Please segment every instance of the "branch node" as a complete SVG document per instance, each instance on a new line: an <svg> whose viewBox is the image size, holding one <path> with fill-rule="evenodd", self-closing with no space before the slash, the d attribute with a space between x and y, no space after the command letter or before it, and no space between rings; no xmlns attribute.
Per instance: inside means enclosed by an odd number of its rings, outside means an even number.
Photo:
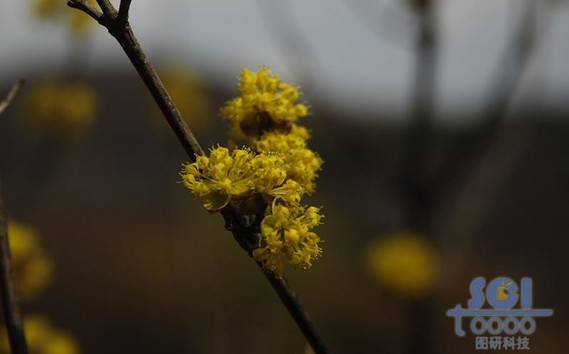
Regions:
<svg viewBox="0 0 569 354"><path fill-rule="evenodd" d="M109 0L96 0L103 13L104 17L105 17L112 20L116 19L117 15L117 11Z"/></svg>
<svg viewBox="0 0 569 354"><path fill-rule="evenodd" d="M100 24L103 16L103 13L97 8L92 6L84 0L69 0L67 3L68 6L75 9L82 11L94 19Z"/></svg>

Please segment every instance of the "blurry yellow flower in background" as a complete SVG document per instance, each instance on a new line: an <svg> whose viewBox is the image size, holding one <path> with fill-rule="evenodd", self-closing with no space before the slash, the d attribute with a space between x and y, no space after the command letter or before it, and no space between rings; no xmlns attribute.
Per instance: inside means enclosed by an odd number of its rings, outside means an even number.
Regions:
<svg viewBox="0 0 569 354"><path fill-rule="evenodd" d="M28 226L20 223L10 222L8 226L8 231L13 265L18 293L25 298L31 298L38 294L47 284L51 279L53 271L53 266L51 261L42 249L35 231Z"/></svg>
<svg viewBox="0 0 569 354"><path fill-rule="evenodd" d="M47 20L55 22L61 22L66 23L75 34L81 35L85 34L90 27L94 22L84 13L80 11L74 11L66 6L66 1L62 0L33 0L32 9L35 16L42 20ZM86 0L93 5L97 5L95 0Z"/></svg>
<svg viewBox="0 0 569 354"><path fill-rule="evenodd" d="M8 231L11 255L14 271L16 287L19 294L26 299L32 297L42 290L52 277L53 265L42 249L36 233L32 228L26 225L10 221L8 225ZM79 347L73 337L66 331L54 327L47 318L39 315L24 316L24 327L30 354L79 354ZM0 354L10 354L9 342L6 333L3 329L0 333Z"/></svg>
<svg viewBox="0 0 569 354"><path fill-rule="evenodd" d="M184 119L195 133L206 130L210 124L210 117L213 116L212 111L212 104L199 79L195 73L181 65L177 65L169 64L160 69L160 76L164 84ZM154 101L152 101L152 109L160 122L164 121L162 114L156 107Z"/></svg>
<svg viewBox="0 0 569 354"><path fill-rule="evenodd" d="M73 338L68 332L57 328L52 325L47 318L39 315L31 315L24 318L24 327L26 334L30 354L79 354L79 346ZM0 347L0 354L6 354L10 353L8 345L8 340L4 331L1 336Z"/></svg>
<svg viewBox="0 0 569 354"><path fill-rule="evenodd" d="M42 132L65 131L69 133L81 131L85 128L93 121L96 116L98 103L98 99L95 91L88 84L80 82L73 82L43 81L34 85L32 84L26 94L21 101L23 120L30 126Z"/></svg>
<svg viewBox="0 0 569 354"><path fill-rule="evenodd" d="M397 233L381 239L370 245L367 254L367 265L373 276L385 287L404 296L413 297L420 297L426 295L432 291L438 279L440 272L440 257L433 245L421 235L410 233Z"/></svg>

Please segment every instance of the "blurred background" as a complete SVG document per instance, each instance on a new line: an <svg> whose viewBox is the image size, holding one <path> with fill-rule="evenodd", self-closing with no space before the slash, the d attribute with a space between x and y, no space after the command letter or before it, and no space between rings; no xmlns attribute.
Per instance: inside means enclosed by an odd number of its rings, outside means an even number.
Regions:
<svg viewBox="0 0 569 354"><path fill-rule="evenodd" d="M251 0L229 1L171 0L167 2L133 0L130 23L189 124L204 147L227 143L228 124L219 117L219 108L238 93L236 80L242 68L258 69L266 65L286 81L301 87L312 114L303 121L312 131L311 147L326 161L310 204L323 206L326 221L317 231L324 241L324 256L308 271L290 270L287 274L333 353L475 353L474 338L457 338L445 310L467 302L469 281L478 276L533 277L535 307L555 309L554 317L539 320L529 346L537 353L561 353L567 350L569 290L565 273L569 228L569 124L569 2L561 0ZM12 249L33 354L151 353L309 353L303 338L256 266L236 244L218 216L209 215L180 183L179 170L187 158L116 41L100 26L58 0L3 0L0 12L0 93L3 97L17 77L28 80L12 108L0 118L0 165L9 217Z"/></svg>

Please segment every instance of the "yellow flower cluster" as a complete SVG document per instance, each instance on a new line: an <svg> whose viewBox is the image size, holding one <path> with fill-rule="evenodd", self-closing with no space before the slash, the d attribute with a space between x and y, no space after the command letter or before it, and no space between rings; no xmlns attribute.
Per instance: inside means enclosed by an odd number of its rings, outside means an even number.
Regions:
<svg viewBox="0 0 569 354"><path fill-rule="evenodd" d="M399 233L380 240L370 246L367 257L368 266L373 276L386 287L404 296L417 298L426 295L433 289L440 273L440 258L435 248L425 238L413 233Z"/></svg>
<svg viewBox="0 0 569 354"><path fill-rule="evenodd" d="M288 178L297 182L309 193L314 192L314 181L322 165L322 161L318 155L307 147L307 141L309 134L306 128L293 125L289 132L285 134L276 131L264 133L260 138L254 142L257 151L261 153L274 153L282 156L286 169Z"/></svg>
<svg viewBox="0 0 569 354"><path fill-rule="evenodd" d="M8 232L10 244L13 265L16 277L16 285L19 292L24 298L32 298L47 285L52 276L53 266L50 260L41 247L35 232L31 227L18 223L10 222L8 226Z"/></svg>
<svg viewBox="0 0 569 354"><path fill-rule="evenodd" d="M43 20L59 21L63 21L69 25L74 34L84 35L93 22L89 16L80 11L72 11L66 7L66 1L60 0L33 0L33 11L35 16ZM92 5L96 5L96 0L86 0Z"/></svg>
<svg viewBox="0 0 569 354"><path fill-rule="evenodd" d="M46 318L38 315L25 316L24 327L26 335L30 354L78 354L79 350L78 346L74 339L65 331L54 327ZM8 346L8 340L5 333L1 334L0 354L7 354L11 352Z"/></svg>
<svg viewBox="0 0 569 354"><path fill-rule="evenodd" d="M281 129L286 129L290 123L294 123L300 118L309 114L307 105L297 103L300 94L297 88L282 81L277 75L273 75L268 68L263 68L257 73L246 69L242 71L239 85L241 96L230 101L222 110L222 115L232 122L234 128L233 132L237 137L248 136L259 136L264 130Z"/></svg>
<svg viewBox="0 0 569 354"><path fill-rule="evenodd" d="M264 238L265 247L259 248L253 251L254 258L261 262L269 269L277 273L284 265L284 257L287 257L291 265L307 268L312 265L312 261L318 257L322 251L319 245L320 239L316 233L309 231L321 223L322 216L316 207L307 207L292 205L275 205L272 209L272 214L265 216L261 225L261 231Z"/></svg>
<svg viewBox="0 0 569 354"><path fill-rule="evenodd" d="M96 115L97 107L97 97L95 91L88 85L84 83L70 83L51 81L45 81L31 87L27 94L22 100L24 118L30 125L42 130L50 132L56 129L67 131L76 131L84 128L93 121Z"/></svg>
<svg viewBox="0 0 569 354"><path fill-rule="evenodd" d="M247 138L251 148L229 150L224 147L215 147L208 156L198 156L196 162L183 166L182 177L184 185L200 198L206 209L210 211L219 211L230 203L243 215L263 216L258 222L262 238L260 244L252 253L253 257L267 269L277 273L282 272L286 259L292 265L307 269L321 253L320 238L311 230L319 224L322 218L318 208L302 206L300 202L302 197L313 192L315 188L314 182L322 164L321 158L306 145L310 136L306 128L297 125L296 121L308 113L305 105L296 103L300 94L297 88L283 82L265 67L257 73L245 69L241 74L240 86L241 96L230 101L222 110L222 114L231 121L233 130L238 136Z"/></svg>

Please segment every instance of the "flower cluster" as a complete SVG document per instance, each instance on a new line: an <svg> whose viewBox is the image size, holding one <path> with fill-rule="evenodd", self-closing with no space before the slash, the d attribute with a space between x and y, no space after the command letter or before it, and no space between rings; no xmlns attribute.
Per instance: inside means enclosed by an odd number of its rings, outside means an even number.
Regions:
<svg viewBox="0 0 569 354"><path fill-rule="evenodd" d="M273 75L268 68L263 68L257 73L246 69L242 71L239 85L241 96L233 99L222 109L222 115L232 122L234 136L239 137L256 137L266 130L280 130L289 128L291 123L295 123L300 118L308 115L308 109L306 105L297 103L300 94L297 88L281 81L277 75Z"/></svg>
<svg viewBox="0 0 569 354"><path fill-rule="evenodd" d="M308 108L303 104L297 103L300 94L297 88L283 82L264 67L257 73L245 69L241 74L240 87L241 96L228 102L221 112L231 123L234 137L246 138L250 147L229 149L224 147L213 148L208 156L198 156L195 162L183 166L182 176L183 184L200 198L205 208L210 211L219 211L230 204L242 215L256 217L261 236L259 246L251 252L253 257L267 269L277 273L282 272L286 261L295 266L307 269L321 253L320 238L311 230L321 223L322 217L318 208L302 206L301 201L302 197L313 192L315 188L314 182L322 164L321 158L306 145L310 135L307 129L296 124L298 119L308 114Z"/></svg>
<svg viewBox="0 0 569 354"><path fill-rule="evenodd" d="M296 266L307 267L311 265L313 259L317 258L321 252L319 245L320 239L316 233L309 231L321 223L322 216L319 209L315 207L307 207L292 205L275 205L272 209L272 213L264 218L261 225L261 232L264 237L265 247L254 250L253 255L257 260L263 262L268 269L281 269L283 262L282 255L288 256L290 263Z"/></svg>

